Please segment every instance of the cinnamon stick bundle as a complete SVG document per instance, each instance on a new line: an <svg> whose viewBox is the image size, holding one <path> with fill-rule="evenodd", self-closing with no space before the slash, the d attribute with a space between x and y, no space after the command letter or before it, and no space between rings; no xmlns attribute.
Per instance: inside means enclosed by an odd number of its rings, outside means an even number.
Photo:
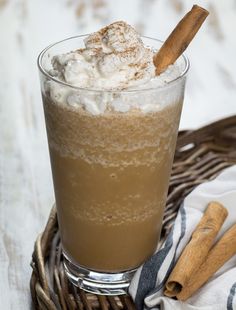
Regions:
<svg viewBox="0 0 236 310"><path fill-rule="evenodd" d="M169 297L179 296L194 275L198 270L200 266L205 260L213 243L215 238L223 224L228 214L227 210L218 202L211 202L208 206L204 214L196 228L193 233L190 241L185 248L182 253L175 267L169 277L166 284L166 289L164 294Z"/></svg>
<svg viewBox="0 0 236 310"><path fill-rule="evenodd" d="M236 224L234 224L223 236L210 251L205 262L201 266L197 273L195 273L188 283L177 296L177 300L178 299L183 301L187 299L203 285L219 268L223 266L225 262L229 260L232 256L236 254Z"/></svg>
<svg viewBox="0 0 236 310"><path fill-rule="evenodd" d="M194 37L205 20L209 13L207 10L195 4L192 8L183 18L177 25L164 43L161 48L153 58L154 65L156 66L156 75L158 75L164 71L169 65L174 63L178 58L185 50Z"/></svg>

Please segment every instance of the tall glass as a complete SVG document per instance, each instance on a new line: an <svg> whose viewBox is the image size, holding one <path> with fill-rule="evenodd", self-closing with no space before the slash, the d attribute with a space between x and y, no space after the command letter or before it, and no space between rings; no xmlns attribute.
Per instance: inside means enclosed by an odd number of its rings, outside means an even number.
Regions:
<svg viewBox="0 0 236 310"><path fill-rule="evenodd" d="M66 273L72 283L90 292L113 295L125 293L135 270L154 253L159 239L176 141L183 100L186 76L189 66L188 61L183 55L179 61L181 73L175 80L161 87L153 87L143 90L117 91L100 91L75 87L60 81L50 74L52 56L82 48L84 36L78 36L59 42L48 47L39 55L38 62L52 170L57 211L64 258L64 265ZM100 114L94 115L83 108L83 102L96 108L97 104L117 102L124 106L123 112L118 112L113 109ZM160 47L161 41L144 37L143 42L156 50ZM127 103L135 108L126 110Z"/></svg>

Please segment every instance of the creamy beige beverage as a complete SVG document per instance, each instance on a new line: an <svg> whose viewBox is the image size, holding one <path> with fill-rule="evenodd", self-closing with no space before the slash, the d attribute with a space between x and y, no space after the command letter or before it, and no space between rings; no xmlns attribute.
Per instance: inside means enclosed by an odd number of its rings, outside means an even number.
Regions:
<svg viewBox="0 0 236 310"><path fill-rule="evenodd" d="M127 113L108 113L103 115L93 116L86 112L59 106L53 104L45 98L44 103L56 199L60 223L62 240L65 252L75 262L98 271L121 271L139 266L146 259L153 253L157 245L160 232L174 150L181 107L181 102L174 103L160 111L144 114L138 111L131 111Z"/></svg>
<svg viewBox="0 0 236 310"><path fill-rule="evenodd" d="M145 46L136 31L124 22L116 22L85 38L85 48L55 56L52 60L53 70L49 71L53 79L44 81L43 99L55 193L63 249L68 259L76 265L100 272L119 272L136 268L154 253L160 233L176 139L183 98L184 80L182 86L172 81L181 74L177 65L172 66L159 77L155 77L155 68L153 62L153 49ZM55 80L62 81L61 85Z"/></svg>

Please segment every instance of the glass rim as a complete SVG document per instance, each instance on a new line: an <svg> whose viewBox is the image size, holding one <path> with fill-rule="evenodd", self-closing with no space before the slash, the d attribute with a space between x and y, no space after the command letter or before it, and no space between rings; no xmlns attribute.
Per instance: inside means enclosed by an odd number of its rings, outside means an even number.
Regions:
<svg viewBox="0 0 236 310"><path fill-rule="evenodd" d="M49 74L49 72L43 67L42 60L46 52L50 50L51 48L64 42L67 41L78 38L83 38L88 36L90 34L84 34L82 35L78 35L70 37L67 38L56 42L49 45L40 52L37 58L37 63L39 71L45 76L51 80L64 86L70 87L71 88L75 90L91 92L104 93L104 92L109 93L131 93L151 91L157 90L161 90L169 87L181 80L186 76L188 71L190 67L190 63L188 58L184 53L178 58L182 57L185 65L183 70L181 70L181 73L174 79L165 83L164 85L154 86L147 88L141 89L143 88L118 90L114 89L114 90L110 89L106 90L107 89L100 89L81 87L76 86L60 80L56 78ZM155 41L159 43L164 43L163 41L158 39L146 36L141 36L141 38L143 38Z"/></svg>

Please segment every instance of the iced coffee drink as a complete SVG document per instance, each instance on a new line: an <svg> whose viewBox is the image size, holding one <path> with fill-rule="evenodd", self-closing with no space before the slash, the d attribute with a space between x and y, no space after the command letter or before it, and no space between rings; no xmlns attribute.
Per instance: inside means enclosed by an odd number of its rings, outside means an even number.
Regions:
<svg viewBox="0 0 236 310"><path fill-rule="evenodd" d="M124 22L116 22L88 36L72 38L56 44L45 50L39 57L39 64L41 71L42 91L58 218L66 271L72 282L88 290L103 294L103 288L111 291L114 283L114 293L119 293L126 287L131 273L155 252L160 234L170 175L183 99L185 76L182 71L186 66L184 57L180 62L169 67L164 73L156 77L153 61L154 52L159 46L159 42L148 38L141 38L133 28Z"/></svg>

